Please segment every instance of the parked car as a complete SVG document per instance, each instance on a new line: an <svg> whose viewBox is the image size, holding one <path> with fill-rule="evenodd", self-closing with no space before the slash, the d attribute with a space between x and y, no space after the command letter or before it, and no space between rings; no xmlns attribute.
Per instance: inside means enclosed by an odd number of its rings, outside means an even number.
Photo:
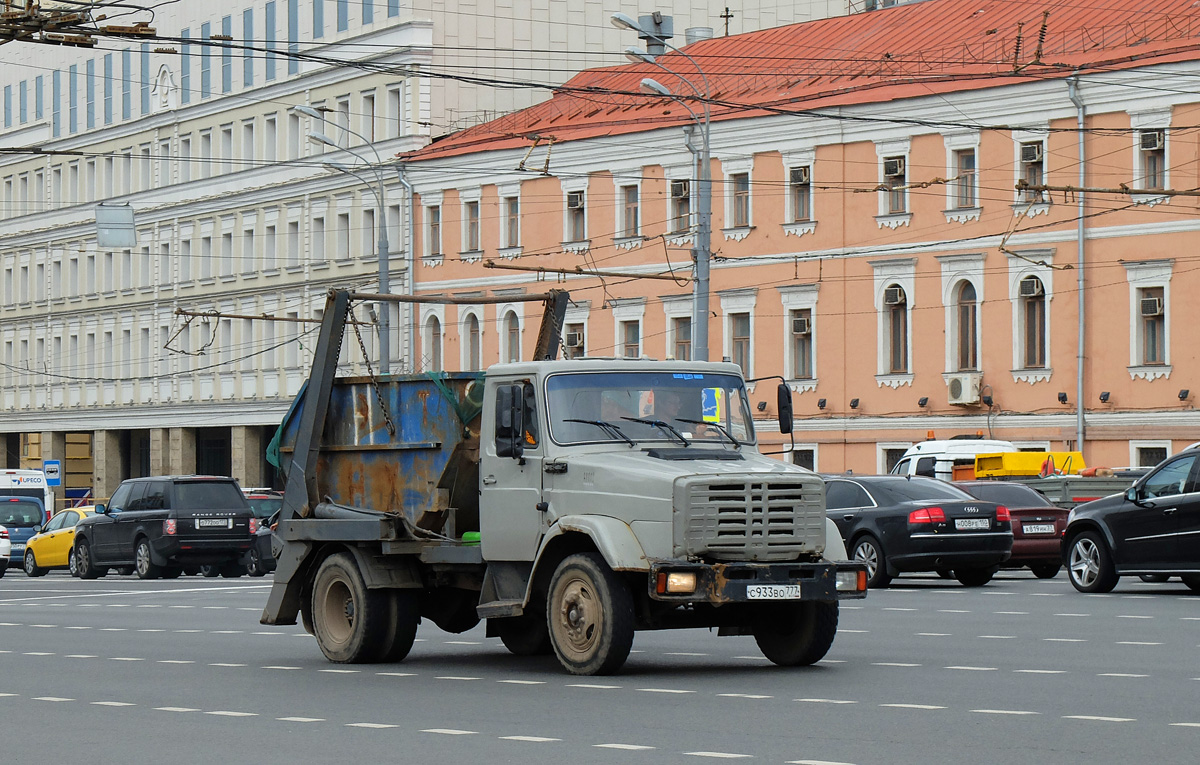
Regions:
<svg viewBox="0 0 1200 765"><path fill-rule="evenodd" d="M886 476L826 476L827 516L838 526L852 559L867 565L869 587L886 587L894 577L904 572L953 570L955 578L965 586L983 586L1011 555L1013 536L1007 507L978 499L950 484L932 478L890 475Z"/></svg>
<svg viewBox="0 0 1200 765"><path fill-rule="evenodd" d="M1020 568L1028 566L1036 577L1044 579L1054 578L1062 568L1061 538L1066 528L1069 510L1056 506L1041 493L1027 485L1003 481L977 481L973 482L956 482L956 485L979 499L1004 505L1009 509L1013 535L1012 555L1004 567Z"/></svg>
<svg viewBox="0 0 1200 765"><path fill-rule="evenodd" d="M242 563L247 573L253 577L263 576L275 570L277 563L271 549L271 541L275 520L282 505L283 497L281 492L268 489L247 489L245 495L255 516L260 522L255 538L255 543L243 557Z"/></svg>
<svg viewBox="0 0 1200 765"><path fill-rule="evenodd" d="M11 554L11 542L9 533L4 526L0 526L0 577L3 577L9 565Z"/></svg>
<svg viewBox="0 0 1200 765"><path fill-rule="evenodd" d="M80 521L76 529L75 550L79 577L89 579L105 575L110 567L133 566L139 578L174 577L205 564L218 565L222 571L241 571L240 558L252 545L259 525L234 478L214 476L160 476L125 480L114 492L108 505L97 504L95 514Z"/></svg>
<svg viewBox="0 0 1200 765"><path fill-rule="evenodd" d="M67 569L72 575L76 575L76 564L74 544L76 526L81 520L94 512L93 505L74 508L68 508L56 514L27 541L23 562L24 570L27 576L34 577L41 576L54 569Z"/></svg>
<svg viewBox="0 0 1200 765"><path fill-rule="evenodd" d="M1062 553L1072 585L1082 593L1110 592L1124 575L1150 576L1151 580L1178 575L1191 590L1200 590L1200 449L1188 448L1162 462L1123 493L1102 498L1076 507L1070 512Z"/></svg>
<svg viewBox="0 0 1200 765"><path fill-rule="evenodd" d="M45 506L40 498L27 496L0 496L0 524L7 529L11 547L10 555L5 567L22 567L26 543L48 519L45 512Z"/></svg>

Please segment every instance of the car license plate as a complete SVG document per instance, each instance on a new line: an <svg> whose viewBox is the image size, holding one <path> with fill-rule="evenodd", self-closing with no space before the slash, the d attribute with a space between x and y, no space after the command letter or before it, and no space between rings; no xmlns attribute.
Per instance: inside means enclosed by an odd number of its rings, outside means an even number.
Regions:
<svg viewBox="0 0 1200 765"><path fill-rule="evenodd" d="M25 550L25 544L13 544L11 547L11 553L14 557L18 554L23 554Z"/></svg>
<svg viewBox="0 0 1200 765"><path fill-rule="evenodd" d="M789 584L787 585L747 585L747 598L751 600L801 600L801 588L799 584Z"/></svg>
<svg viewBox="0 0 1200 765"><path fill-rule="evenodd" d="M990 528L991 523L990 519L982 518L973 518L961 519L955 519L955 528L958 530L986 530Z"/></svg>
<svg viewBox="0 0 1200 765"><path fill-rule="evenodd" d="M1055 528L1054 524L1025 524L1022 528L1024 534L1055 534Z"/></svg>
<svg viewBox="0 0 1200 765"><path fill-rule="evenodd" d="M232 519L197 519L197 528L232 528Z"/></svg>

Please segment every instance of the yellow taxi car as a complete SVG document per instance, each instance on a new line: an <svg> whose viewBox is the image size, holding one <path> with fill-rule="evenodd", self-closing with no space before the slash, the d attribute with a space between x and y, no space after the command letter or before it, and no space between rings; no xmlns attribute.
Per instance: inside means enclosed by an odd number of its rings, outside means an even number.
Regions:
<svg viewBox="0 0 1200 765"><path fill-rule="evenodd" d="M24 572L31 577L41 576L53 569L68 569L73 576L75 572L75 556L74 549L75 527L81 519L94 513L94 506L83 506L65 509L56 514L27 542L23 563Z"/></svg>

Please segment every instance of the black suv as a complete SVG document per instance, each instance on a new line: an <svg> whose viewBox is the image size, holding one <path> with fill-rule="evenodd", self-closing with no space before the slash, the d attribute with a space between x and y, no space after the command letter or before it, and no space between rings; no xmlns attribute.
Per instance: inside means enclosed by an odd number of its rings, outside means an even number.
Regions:
<svg viewBox="0 0 1200 765"><path fill-rule="evenodd" d="M210 476L162 476L130 479L121 483L107 505L96 504L96 513L80 522L76 528L75 545L78 576L85 579L103 576L110 567L132 567L141 579L177 577L186 570L195 571L205 564L240 570L240 558L252 547L258 524L235 478Z"/></svg>
<svg viewBox="0 0 1200 765"><path fill-rule="evenodd" d="M1076 507L1069 515L1062 553L1072 585L1079 591L1091 593L1112 591L1122 575L1180 575L1190 589L1200 592L1200 448L1189 448L1161 463L1124 493L1102 498Z"/></svg>

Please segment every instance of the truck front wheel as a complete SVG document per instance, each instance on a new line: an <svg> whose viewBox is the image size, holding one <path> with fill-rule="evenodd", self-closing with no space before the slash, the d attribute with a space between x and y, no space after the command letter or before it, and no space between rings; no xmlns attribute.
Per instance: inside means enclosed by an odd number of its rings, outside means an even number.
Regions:
<svg viewBox="0 0 1200 765"><path fill-rule="evenodd" d="M775 664L782 666L805 666L813 664L823 658L832 644L837 631L839 611L837 602L807 601L807 602L779 604L766 608L759 614L753 629L756 642L765 657Z"/></svg>
<svg viewBox="0 0 1200 765"><path fill-rule="evenodd" d="M617 671L625 662L631 649L634 632L634 615L631 595L623 583L597 553L581 553L566 557L558 566L551 581L547 603L548 627L552 646L561 664L571 673L581 675L611 674Z"/></svg>
<svg viewBox="0 0 1200 765"><path fill-rule="evenodd" d="M319 567L313 584L312 605L314 633L324 655L331 661L341 663L360 663L377 661L386 650L384 644L388 638L388 622L392 612L386 591L368 589L354 560L348 553L337 553L326 558Z"/></svg>

